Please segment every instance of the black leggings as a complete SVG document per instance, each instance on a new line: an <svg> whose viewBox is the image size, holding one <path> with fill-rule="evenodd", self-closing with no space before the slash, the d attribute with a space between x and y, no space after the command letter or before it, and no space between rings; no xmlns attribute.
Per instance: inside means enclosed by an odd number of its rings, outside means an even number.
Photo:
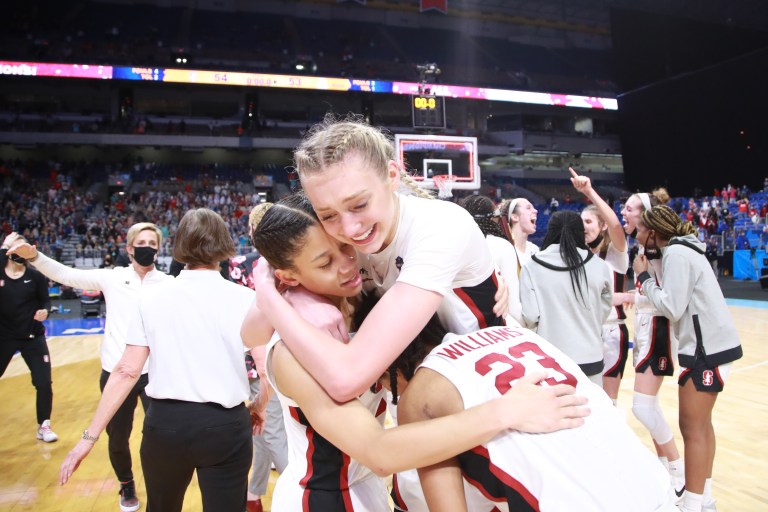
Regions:
<svg viewBox="0 0 768 512"><path fill-rule="evenodd" d="M40 424L51 417L53 396L50 357L45 336L40 334L31 339L19 340L0 340L0 376L3 375L16 351L20 352L30 371L33 385L37 390L36 405L37 422Z"/></svg>
<svg viewBox="0 0 768 512"><path fill-rule="evenodd" d="M123 483L133 480L132 465L132 458L129 443L134 421L134 413L140 398L145 414L148 408L149 400L144 391L148 381L148 374L142 374L105 429L108 436L108 450L111 464L118 480ZM100 388L102 393L111 373L102 369L100 380Z"/></svg>

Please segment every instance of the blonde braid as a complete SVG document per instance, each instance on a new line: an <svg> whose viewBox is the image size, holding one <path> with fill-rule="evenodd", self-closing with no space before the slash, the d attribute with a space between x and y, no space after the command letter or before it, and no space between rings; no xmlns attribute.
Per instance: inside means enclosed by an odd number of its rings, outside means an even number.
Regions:
<svg viewBox="0 0 768 512"><path fill-rule="evenodd" d="M411 192L418 197L429 199L434 199L434 195L428 191L419 186L412 176L402 169L400 169L400 179L402 184Z"/></svg>

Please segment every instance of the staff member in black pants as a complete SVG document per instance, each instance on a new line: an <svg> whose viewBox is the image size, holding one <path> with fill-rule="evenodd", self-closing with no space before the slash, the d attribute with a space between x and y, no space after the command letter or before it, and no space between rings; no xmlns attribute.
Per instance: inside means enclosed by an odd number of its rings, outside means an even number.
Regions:
<svg viewBox="0 0 768 512"><path fill-rule="evenodd" d="M158 285L141 297L135 319L131 323L126 350L109 379L94 417L80 441L63 462L59 480L63 485L91 450L107 422L132 387L148 357L151 378L145 392L152 398L145 418L141 454L148 497L148 509L154 512L181 512L185 491L196 469L205 511L241 512L245 509L248 471L250 467L252 450L250 416L244 404L249 395L249 386L243 362L244 349L240 335L240 326L255 297L252 290L225 280L219 272L219 262L235 254L234 245L226 225L219 215L207 209L189 210L181 220L174 241L174 258L187 266L176 279Z"/></svg>
<svg viewBox="0 0 768 512"><path fill-rule="evenodd" d="M122 355L126 345L128 329L142 291L159 283L173 278L156 269L155 264L158 250L162 243L162 234L155 224L140 221L128 229L126 237L126 251L131 259L131 266L99 269L84 269L70 268L39 252L34 246L17 241L12 244L8 254L16 254L27 259L32 266L53 281L84 290L97 290L103 292L107 306L107 314L101 350L101 364L100 387L103 391L110 374ZM116 476L120 482L119 505L121 512L134 512L141 507L136 491L132 467L132 458L129 443L137 404L140 400L145 411L149 404L144 390L148 381L146 366L128 396L107 427L109 457Z"/></svg>
<svg viewBox="0 0 768 512"><path fill-rule="evenodd" d="M50 358L45 335L45 328L42 323L48 316L51 304L48 292L47 279L37 271L28 267L25 259L15 255L8 256L7 251L11 244L23 238L13 232L6 237L0 249L0 266L2 270L0 277L0 377L4 374L14 354L19 351L30 370L33 384L37 392L36 404L37 424L36 438L45 442L55 442L59 437L51 430L50 421L53 397Z"/></svg>

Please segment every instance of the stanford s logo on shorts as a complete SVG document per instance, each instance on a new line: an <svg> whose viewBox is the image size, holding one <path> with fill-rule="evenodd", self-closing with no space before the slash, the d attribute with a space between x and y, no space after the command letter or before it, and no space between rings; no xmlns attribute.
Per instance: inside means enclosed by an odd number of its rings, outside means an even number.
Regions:
<svg viewBox="0 0 768 512"><path fill-rule="evenodd" d="M703 385L707 386L711 386L713 384L714 380L714 375L712 370L705 370L702 374L702 381Z"/></svg>
<svg viewBox="0 0 768 512"><path fill-rule="evenodd" d="M667 366L667 358L665 357L661 357L659 360L658 364L658 368L661 372L662 371L666 370Z"/></svg>

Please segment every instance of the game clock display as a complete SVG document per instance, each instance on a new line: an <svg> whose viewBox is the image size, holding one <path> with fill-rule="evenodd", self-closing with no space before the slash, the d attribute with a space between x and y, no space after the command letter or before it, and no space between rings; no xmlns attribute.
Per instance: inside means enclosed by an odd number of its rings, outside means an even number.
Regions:
<svg viewBox="0 0 768 512"><path fill-rule="evenodd" d="M420 94L411 96L412 115L414 128L439 129L444 129L446 124L445 119L444 97L440 96L426 95Z"/></svg>

